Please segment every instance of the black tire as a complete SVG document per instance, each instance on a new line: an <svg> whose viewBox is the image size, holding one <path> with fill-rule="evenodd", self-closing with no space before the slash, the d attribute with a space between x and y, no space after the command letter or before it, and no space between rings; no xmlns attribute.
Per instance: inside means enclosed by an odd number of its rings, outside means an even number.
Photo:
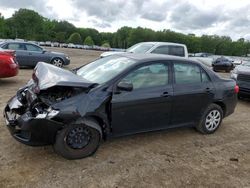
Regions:
<svg viewBox="0 0 250 188"><path fill-rule="evenodd" d="M51 61L51 64L56 66L59 67L63 67L64 63L63 59L62 59L58 57L55 57L57 58L53 58Z"/></svg>
<svg viewBox="0 0 250 188"><path fill-rule="evenodd" d="M96 129L83 124L83 125L76 124L72 124L68 126L61 130L57 133L55 142L53 146L55 151L60 155L67 159L79 159L90 156L91 155L95 153L99 146L100 140L101 140L101 136L98 130ZM68 136L69 138L71 134L72 136L72 131L76 129L83 129L84 131L88 131L88 141L86 145L84 147L76 148L68 143L73 140L68 141ZM96 122L92 122L92 124L96 124Z"/></svg>
<svg viewBox="0 0 250 188"><path fill-rule="evenodd" d="M200 124L197 124L196 128L200 133L205 134L211 134L215 132L218 129L222 122L223 118L223 111L221 107L219 105L215 104L211 104L205 111L199 123ZM212 121L212 117L210 120L211 122L214 121L213 122L210 129L207 127L209 127L211 123L209 123L209 117L207 116L211 115L212 111L213 112L219 113L220 118L219 120L214 118Z"/></svg>

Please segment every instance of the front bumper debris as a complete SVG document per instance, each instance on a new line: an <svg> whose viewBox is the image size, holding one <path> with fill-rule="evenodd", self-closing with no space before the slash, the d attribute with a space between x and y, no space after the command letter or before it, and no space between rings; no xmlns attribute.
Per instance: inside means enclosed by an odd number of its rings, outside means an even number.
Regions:
<svg viewBox="0 0 250 188"><path fill-rule="evenodd" d="M26 109L23 105L18 99L17 96L15 96L9 100L4 110L4 115L6 122L7 128L8 126L9 131L14 138L20 142L25 144L34 146L41 145L45 145L54 143L54 140L57 133L57 131L61 129L63 125L63 123L58 122L45 117L44 115L44 118L39 118L42 116L38 116L34 117L29 109ZM19 115L19 111L25 109L25 113L22 113L22 115ZM33 101L28 101L31 102Z"/></svg>

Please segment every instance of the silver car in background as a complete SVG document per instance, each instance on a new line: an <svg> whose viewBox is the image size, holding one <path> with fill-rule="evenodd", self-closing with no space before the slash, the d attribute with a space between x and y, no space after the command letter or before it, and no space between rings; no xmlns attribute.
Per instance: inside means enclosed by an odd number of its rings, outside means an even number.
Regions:
<svg viewBox="0 0 250 188"><path fill-rule="evenodd" d="M6 41L1 43L0 44L0 48L7 49L15 50L16 52L16 59L20 66L24 66L35 67L38 62L44 62L52 64L56 66L61 67L65 65L69 65L70 64L70 60L69 56L63 53L49 51L33 43L29 42L10 41Z"/></svg>
<svg viewBox="0 0 250 188"><path fill-rule="evenodd" d="M157 54L170 55L184 57L188 58L188 53L186 45L177 43L163 42L140 42L142 43L138 43L132 46L125 51L123 52L119 52L115 51L105 52L100 55L100 57L105 57L111 55L119 54L124 53L152 53Z"/></svg>

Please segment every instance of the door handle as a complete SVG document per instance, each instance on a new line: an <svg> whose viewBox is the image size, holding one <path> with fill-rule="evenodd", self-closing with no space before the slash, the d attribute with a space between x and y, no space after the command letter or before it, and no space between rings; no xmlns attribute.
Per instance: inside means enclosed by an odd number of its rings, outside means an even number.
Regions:
<svg viewBox="0 0 250 188"><path fill-rule="evenodd" d="M32 55L32 53L29 53L29 55Z"/></svg>
<svg viewBox="0 0 250 188"><path fill-rule="evenodd" d="M169 93L167 92L163 92L161 96L162 97L169 97Z"/></svg>

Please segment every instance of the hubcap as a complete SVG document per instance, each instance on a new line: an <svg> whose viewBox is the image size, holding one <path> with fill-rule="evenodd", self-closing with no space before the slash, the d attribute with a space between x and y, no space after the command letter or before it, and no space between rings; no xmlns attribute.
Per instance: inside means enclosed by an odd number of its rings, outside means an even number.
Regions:
<svg viewBox="0 0 250 188"><path fill-rule="evenodd" d="M81 149L88 145L90 141L91 135L89 129L85 127L78 127L71 129L66 138L66 142L68 146L74 149Z"/></svg>
<svg viewBox="0 0 250 188"><path fill-rule="evenodd" d="M221 115L219 111L217 110L212 110L207 116L206 118L205 125L207 129L207 130L212 131L216 129L219 125L221 120Z"/></svg>
<svg viewBox="0 0 250 188"><path fill-rule="evenodd" d="M53 61L53 65L60 67L62 67L63 63L62 64L62 60L58 59L54 59Z"/></svg>

